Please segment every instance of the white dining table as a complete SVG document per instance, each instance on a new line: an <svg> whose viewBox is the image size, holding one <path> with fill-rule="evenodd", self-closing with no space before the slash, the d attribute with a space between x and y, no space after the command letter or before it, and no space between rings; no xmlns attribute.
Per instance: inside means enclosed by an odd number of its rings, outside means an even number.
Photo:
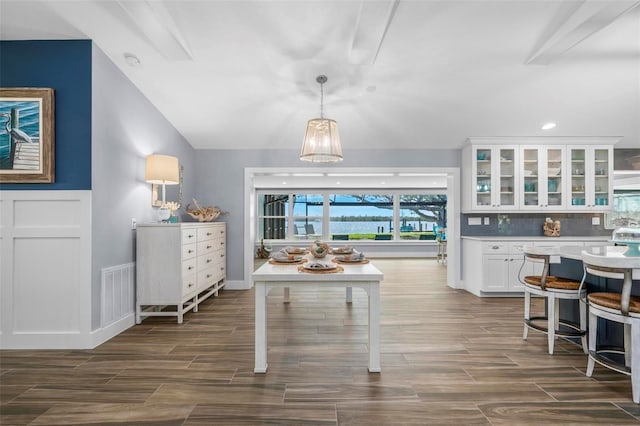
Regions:
<svg viewBox="0 0 640 426"><path fill-rule="evenodd" d="M380 284L385 276L370 262L362 264L340 264L342 271L331 273L316 273L299 271L299 264L272 264L268 262L261 266L251 275L255 288L255 373L266 373L268 368L267 361L267 297L270 291L275 288L285 288L285 303L289 302L289 288L342 287L346 288L346 303L351 303L351 287L363 288L368 296L368 339L369 349L368 372L377 373L381 372L380 355Z"/></svg>

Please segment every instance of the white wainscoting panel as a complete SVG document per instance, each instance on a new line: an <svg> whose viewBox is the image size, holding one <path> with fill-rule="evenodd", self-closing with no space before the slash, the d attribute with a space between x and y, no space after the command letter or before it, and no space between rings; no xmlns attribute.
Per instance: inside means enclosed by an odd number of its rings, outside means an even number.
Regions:
<svg viewBox="0 0 640 426"><path fill-rule="evenodd" d="M88 348L92 346L91 325L91 191L37 191L0 191L0 220L0 349L73 348Z"/></svg>

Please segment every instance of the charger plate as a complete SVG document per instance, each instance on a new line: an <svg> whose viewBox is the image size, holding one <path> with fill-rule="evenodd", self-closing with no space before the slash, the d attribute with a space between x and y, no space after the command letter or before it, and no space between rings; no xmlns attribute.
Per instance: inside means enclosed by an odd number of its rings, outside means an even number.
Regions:
<svg viewBox="0 0 640 426"><path fill-rule="evenodd" d="M269 263L273 265L290 265L306 263L307 259L303 257L303 258L296 260L287 260L279 261L275 259L271 258L269 259Z"/></svg>
<svg viewBox="0 0 640 426"><path fill-rule="evenodd" d="M355 261L347 260L333 259L333 262L340 264L365 264L369 263L369 260L368 259L356 260Z"/></svg>
<svg viewBox="0 0 640 426"><path fill-rule="evenodd" d="M342 272L345 270L340 266L337 266L333 268L325 269L313 269L307 268L304 266L298 266L298 271L301 272L315 274L328 274Z"/></svg>

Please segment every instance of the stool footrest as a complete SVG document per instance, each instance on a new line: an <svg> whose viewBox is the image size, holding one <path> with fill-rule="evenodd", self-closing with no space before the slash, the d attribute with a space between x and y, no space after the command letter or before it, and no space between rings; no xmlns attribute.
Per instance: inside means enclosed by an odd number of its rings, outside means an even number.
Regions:
<svg viewBox="0 0 640 426"><path fill-rule="evenodd" d="M555 330L555 335L559 337L581 337L586 335L586 331L580 329L580 325L576 323L564 320L560 320L559 325L570 328L572 330ZM524 320L525 325L530 328L548 334L548 327L545 325L540 325L535 323L534 321L548 321L548 317L544 316L537 317L533 317Z"/></svg>
<svg viewBox="0 0 640 426"><path fill-rule="evenodd" d="M589 356L596 362L610 369L626 375L631 375L631 369L623 364L612 360L608 358L601 355L603 353L620 353L624 354L624 350L620 350L616 348L603 348L596 351L589 351Z"/></svg>

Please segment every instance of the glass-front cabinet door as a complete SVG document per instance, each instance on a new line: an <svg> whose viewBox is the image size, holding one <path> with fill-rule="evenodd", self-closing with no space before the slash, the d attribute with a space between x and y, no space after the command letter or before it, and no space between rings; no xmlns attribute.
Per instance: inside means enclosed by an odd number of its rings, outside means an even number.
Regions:
<svg viewBox="0 0 640 426"><path fill-rule="evenodd" d="M516 147L506 146L486 146L476 146L473 150L473 174L475 178L475 185L472 192L472 209L477 210L504 210L517 208L518 202L516 172L518 151Z"/></svg>
<svg viewBox="0 0 640 426"><path fill-rule="evenodd" d="M517 189L517 181L516 177L518 153L517 147L502 147L497 150L499 154L498 172L499 180L499 194L497 207L504 209L512 209L517 207L519 199Z"/></svg>
<svg viewBox="0 0 640 426"><path fill-rule="evenodd" d="M565 204L564 178L565 174L564 159L564 146L523 146L521 150L520 173L522 179L520 184L522 193L520 210L538 210L542 209L553 210L564 208Z"/></svg>
<svg viewBox="0 0 640 426"><path fill-rule="evenodd" d="M606 210L612 205L613 189L612 173L613 163L612 148L607 146L575 146L569 147L570 175L570 202L568 208L572 210Z"/></svg>

